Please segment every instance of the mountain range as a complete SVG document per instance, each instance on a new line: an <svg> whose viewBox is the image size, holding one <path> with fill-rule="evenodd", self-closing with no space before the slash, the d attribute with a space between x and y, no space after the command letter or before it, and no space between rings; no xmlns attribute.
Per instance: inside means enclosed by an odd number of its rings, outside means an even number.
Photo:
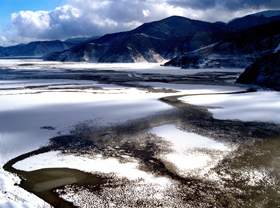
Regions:
<svg viewBox="0 0 280 208"><path fill-rule="evenodd" d="M0 57L22 56L37 56L39 57L55 51L61 51L69 49L77 44L68 42L64 42L57 40L55 41L39 41L33 42L26 44L20 44L15 46L5 47L0 47Z"/></svg>
<svg viewBox="0 0 280 208"><path fill-rule="evenodd" d="M45 57L45 60L76 61L107 62L161 62L197 49L219 41L234 33L234 29L229 28L215 23L210 23L177 16L173 16L162 20L144 24L137 28L131 31L111 34L106 35L100 38L78 46L74 47L69 50L59 53L54 53Z"/></svg>
<svg viewBox="0 0 280 208"><path fill-rule="evenodd" d="M80 38L76 38L68 39L64 41L57 40L51 41L39 41L31 42L27 44L21 44L13 46L7 47L0 47L0 57L8 57L29 56L33 56L40 57L50 53L68 50L69 49L77 45L81 44L86 43L95 39L100 38L98 37L82 37Z"/></svg>
<svg viewBox="0 0 280 208"><path fill-rule="evenodd" d="M43 56L44 60L63 61L115 62L162 62L170 59L165 65L179 66L184 68L209 67L247 67L262 56L275 52L280 49L278 38L280 34L280 11L267 11L258 13L235 19L227 23L220 22L212 23L175 16L170 17L165 19L144 24L130 31L108 34L101 37L81 38L69 39L65 41L40 41L8 47L0 47L0 57L19 56Z"/></svg>

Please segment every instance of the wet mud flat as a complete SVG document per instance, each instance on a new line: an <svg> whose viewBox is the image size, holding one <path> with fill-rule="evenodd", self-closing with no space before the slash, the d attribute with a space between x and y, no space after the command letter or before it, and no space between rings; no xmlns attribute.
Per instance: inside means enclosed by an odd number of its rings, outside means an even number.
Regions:
<svg viewBox="0 0 280 208"><path fill-rule="evenodd" d="M9 80L32 79L58 79L87 80L96 81L102 84L115 84L120 86L145 88L147 88L136 83L141 82L157 82L179 84L196 84L213 85L232 86L231 82L237 78L238 78L241 72L224 72L220 71L208 72L198 72L193 74L177 75L168 74L150 73L143 73L131 72L108 70L86 69L72 70L74 69L62 69L58 70L52 69L45 70L39 69L26 69L16 70L12 68L1 68L0 80ZM33 67L37 66L35 63Z"/></svg>
<svg viewBox="0 0 280 208"><path fill-rule="evenodd" d="M173 106L173 110L166 111L156 115L112 125L102 126L90 121L81 123L73 127L69 135L52 138L48 146L16 158L10 161L4 166L5 170L15 173L23 178L20 186L44 199L55 207L166 207L279 207L280 185L280 138L280 128L279 124L260 122L245 122L237 120L222 120L214 119L207 109L180 102L176 96L161 98L161 101ZM238 147L224 158L203 177L185 176L179 175L176 167L163 161L158 155L173 151L171 147L165 140L148 132L151 128L172 123L184 131L198 134L226 144ZM105 158L117 158L121 163L126 163L128 158L134 158L140 161L139 169L159 177L168 178L173 183L163 189L154 185L142 183L138 180L134 181L108 174L97 173L91 174L69 169L46 169L28 172L17 170L12 167L16 162L35 155L54 150L60 151L62 155L73 155L88 158L100 155ZM214 153L206 149L200 151L215 156L218 152ZM215 180L211 180L211 176L215 176ZM49 184L55 183L54 188Z"/></svg>

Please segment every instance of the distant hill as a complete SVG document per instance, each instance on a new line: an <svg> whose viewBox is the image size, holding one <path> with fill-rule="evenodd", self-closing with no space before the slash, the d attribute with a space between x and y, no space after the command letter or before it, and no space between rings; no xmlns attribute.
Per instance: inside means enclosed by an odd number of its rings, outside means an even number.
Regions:
<svg viewBox="0 0 280 208"><path fill-rule="evenodd" d="M60 53L52 53L45 57L45 60L76 61L109 62L159 62L170 59L174 57L183 55L183 54L217 42L234 33L234 30L218 24L199 21L177 16L173 16L162 20L144 24L137 28L131 31L111 34L109 34L85 44L82 44Z"/></svg>
<svg viewBox="0 0 280 208"><path fill-rule="evenodd" d="M6 47L1 47L0 50L0 57L22 56L42 56L53 52L62 51L66 50L76 45L75 43L64 42L57 40L55 41L39 41L33 42L26 44L22 44L14 46Z"/></svg>
<svg viewBox="0 0 280 208"><path fill-rule="evenodd" d="M266 24L255 26L243 31L237 32L231 36L226 38L218 43L187 53L185 55L175 58L165 64L168 66L177 66L185 68L196 68L203 67L207 68L212 67L236 67L245 68L252 64L258 59L265 55L273 53L279 49L280 38L280 22L279 21Z"/></svg>
<svg viewBox="0 0 280 208"><path fill-rule="evenodd" d="M280 21L280 11L278 10L269 10L271 11L266 11L258 13L245 16L246 17L237 18L233 20L226 24L226 26L237 30L245 30L251 27L255 26L272 22L276 21Z"/></svg>
<svg viewBox="0 0 280 208"><path fill-rule="evenodd" d="M237 80L237 83L248 84L259 85L257 86L272 88L279 91L280 89L280 51L265 56L248 67L240 76Z"/></svg>

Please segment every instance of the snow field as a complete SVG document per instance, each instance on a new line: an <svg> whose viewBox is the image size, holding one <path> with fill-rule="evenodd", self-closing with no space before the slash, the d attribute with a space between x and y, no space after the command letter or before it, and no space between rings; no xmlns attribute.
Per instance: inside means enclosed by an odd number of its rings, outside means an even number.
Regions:
<svg viewBox="0 0 280 208"><path fill-rule="evenodd" d="M222 68L216 68L206 69L208 68L200 69L182 69L177 67L169 66L163 66L159 63L136 63L138 64L132 63L100 63L78 62L63 62L43 61L39 59L32 60L32 59L28 60L14 59L9 60L5 59L0 60L0 67L13 69L20 70L33 69L38 70L38 69L42 71L46 70L49 72L58 72L67 69L72 69L76 71L81 70L91 70L89 69L98 70L111 70L124 72L139 73L139 74L144 73L168 74L173 75L187 75L206 72L239 72L241 73L245 70L241 68L232 68L228 69Z"/></svg>
<svg viewBox="0 0 280 208"><path fill-rule="evenodd" d="M0 116L0 131L1 165L14 157L38 148L47 143L50 138L60 134L67 134L72 126L80 122L87 120L92 120L104 125L109 123L122 122L131 119L141 118L160 111L172 109L167 105L156 100L165 95L160 93L156 94L145 94L141 91L133 90L129 93L125 94L95 94L79 92L50 92L34 94L25 94L0 96L1 103ZM44 127L52 127L56 130L50 130Z"/></svg>
<svg viewBox="0 0 280 208"><path fill-rule="evenodd" d="M179 98L179 100L195 105L210 107L208 110L213 113L214 118L219 119L236 119L244 121L254 121L271 122L280 123L280 103L279 99L280 93L273 91L260 91L256 92L239 94L231 94L209 95L187 96Z"/></svg>

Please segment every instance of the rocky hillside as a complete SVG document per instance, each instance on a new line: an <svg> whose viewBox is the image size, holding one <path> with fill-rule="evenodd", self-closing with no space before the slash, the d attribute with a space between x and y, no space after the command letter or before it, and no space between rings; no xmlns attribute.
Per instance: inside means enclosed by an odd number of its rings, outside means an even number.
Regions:
<svg viewBox="0 0 280 208"><path fill-rule="evenodd" d="M264 55L274 53L280 49L280 21L270 23L256 26L255 26L243 31L237 32L233 35L215 44L202 48L198 50L187 53L183 56L173 59L164 65L170 66L169 65L182 67L185 68L196 68L223 67L235 67L246 68Z"/></svg>
<svg viewBox="0 0 280 208"><path fill-rule="evenodd" d="M57 40L55 41L39 41L33 42L26 44L22 44L14 46L6 47L1 47L0 50L0 57L22 56L42 56L53 52L62 51L66 50L76 45L75 43L66 42L62 42L62 41Z"/></svg>
<svg viewBox="0 0 280 208"><path fill-rule="evenodd" d="M272 88L276 90L280 90L280 50L276 53L271 54L265 56L248 67L240 76L237 80L237 83L248 84L259 85L257 86Z"/></svg>
<svg viewBox="0 0 280 208"><path fill-rule="evenodd" d="M45 57L45 60L76 61L109 62L159 62L170 59L176 56L180 56L185 53L217 42L232 34L234 30L219 24L199 21L177 16L173 16L162 20L144 24L137 28L131 31L106 35L98 39L82 45L80 45L62 53L55 53Z"/></svg>

